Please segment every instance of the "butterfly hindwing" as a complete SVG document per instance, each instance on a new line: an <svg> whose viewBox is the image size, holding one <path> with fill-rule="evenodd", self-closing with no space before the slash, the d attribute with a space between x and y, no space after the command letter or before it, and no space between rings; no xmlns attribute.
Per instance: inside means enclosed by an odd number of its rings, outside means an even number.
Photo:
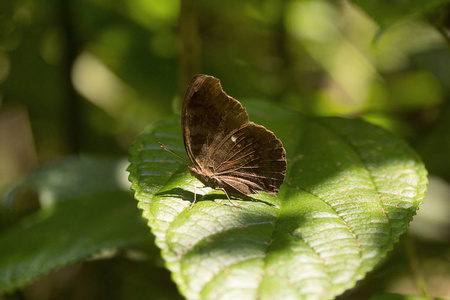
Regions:
<svg viewBox="0 0 450 300"><path fill-rule="evenodd" d="M215 176L242 194L247 195L253 194L261 191L265 191L271 194L276 194L285 176L286 165L285 152L281 142L273 133L262 126L249 121L248 123L231 133L225 138L222 146L216 150L210 158L213 168ZM242 182L245 186L241 186Z"/></svg>

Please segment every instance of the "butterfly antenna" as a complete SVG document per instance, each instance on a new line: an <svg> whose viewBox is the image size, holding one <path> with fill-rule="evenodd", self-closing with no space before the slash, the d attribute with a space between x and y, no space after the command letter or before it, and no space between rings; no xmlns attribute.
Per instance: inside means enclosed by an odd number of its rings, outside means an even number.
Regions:
<svg viewBox="0 0 450 300"><path fill-rule="evenodd" d="M159 143L162 149L166 151L179 158L184 161L186 165L189 165L189 162L185 159L173 151L168 148L163 144L160 141Z"/></svg>

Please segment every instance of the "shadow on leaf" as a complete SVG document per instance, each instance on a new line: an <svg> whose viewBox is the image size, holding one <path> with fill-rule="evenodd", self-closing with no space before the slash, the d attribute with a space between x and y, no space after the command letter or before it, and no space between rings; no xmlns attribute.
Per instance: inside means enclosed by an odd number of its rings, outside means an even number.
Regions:
<svg viewBox="0 0 450 300"><path fill-rule="evenodd" d="M191 204L194 200L194 193L190 191L180 188L174 188L169 190L161 192L155 194L156 196L165 197L178 197L191 202ZM212 194L208 194L204 195L200 194L196 194L196 202L205 201L212 201L221 200L222 203L225 199L228 203L228 197L224 194ZM273 207L277 206L272 203L259 199L251 197L240 198L230 195L231 200L235 200L247 202L256 202L265 204Z"/></svg>

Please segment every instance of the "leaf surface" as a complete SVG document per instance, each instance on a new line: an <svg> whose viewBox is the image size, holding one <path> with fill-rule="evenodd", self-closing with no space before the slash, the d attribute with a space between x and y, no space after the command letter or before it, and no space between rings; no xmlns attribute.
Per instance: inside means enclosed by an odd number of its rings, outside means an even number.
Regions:
<svg viewBox="0 0 450 300"><path fill-rule="evenodd" d="M187 167L174 156L158 147L159 141L185 157L178 116L165 120L146 129L131 149L130 179L135 195L161 250L167 266L182 293L190 299L331 299L349 289L382 259L405 230L423 199L427 181L425 168L416 154L406 143L386 131L363 121L337 118L320 118L308 119L299 114L265 103L253 101L245 103L251 120L270 129L282 140L287 152L288 166L287 175L277 198L262 192L244 200L232 200L243 209L231 206L222 192L199 187L203 185L189 174ZM198 203L189 210L195 192Z"/></svg>

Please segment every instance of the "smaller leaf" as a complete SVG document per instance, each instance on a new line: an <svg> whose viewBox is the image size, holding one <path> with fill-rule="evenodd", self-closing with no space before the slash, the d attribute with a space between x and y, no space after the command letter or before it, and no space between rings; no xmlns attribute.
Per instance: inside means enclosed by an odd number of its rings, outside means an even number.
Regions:
<svg viewBox="0 0 450 300"><path fill-rule="evenodd" d="M101 192L121 190L125 191L129 191L129 185L126 179L126 173L124 172L126 161L122 159L104 158L83 156L79 157L67 157L63 159L52 162L30 174L21 182L12 188L6 195L6 205L10 204L19 192L26 188L30 188L34 189L39 193L41 205L49 205L53 203L82 196Z"/></svg>
<svg viewBox="0 0 450 300"><path fill-rule="evenodd" d="M117 249L151 243L152 239L136 207L130 191L122 191L123 187L116 179L124 175L123 160L84 158L71 158L51 165L31 175L9 195L9 201L14 201L14 195L24 188L32 187L38 190L41 196L46 195L50 201L44 204L41 210L17 224L0 233L0 294L10 292L27 284L36 278L52 270L80 260L105 249Z"/></svg>

